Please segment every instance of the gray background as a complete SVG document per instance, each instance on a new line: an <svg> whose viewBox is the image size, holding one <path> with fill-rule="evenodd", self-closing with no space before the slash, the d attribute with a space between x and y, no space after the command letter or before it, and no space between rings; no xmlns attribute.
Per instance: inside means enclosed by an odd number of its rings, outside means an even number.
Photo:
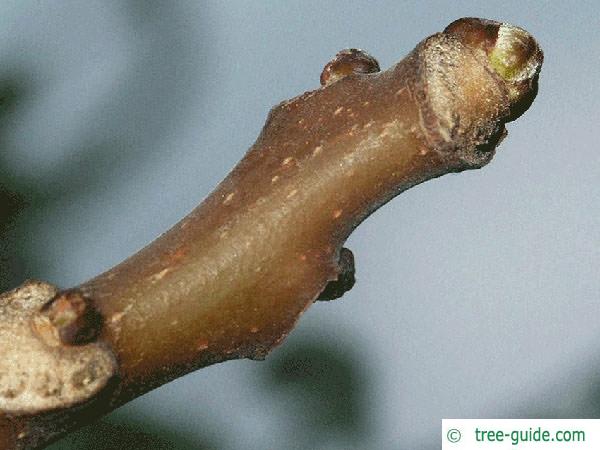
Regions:
<svg viewBox="0 0 600 450"><path fill-rule="evenodd" d="M443 177L410 190L370 217L347 242L357 258L358 283L341 301L312 306L286 342L263 363L240 361L210 367L167 385L127 405L91 427L56 445L53 449L90 448L347 449L438 449L442 418L600 417L600 246L600 153L598 149L600 49L600 13L596 2L400 2L286 2L16 1L0 2L0 233L0 270L4 289L32 276L69 287L103 271L139 249L186 214L218 183L254 141L271 105L316 87L322 66L342 47L366 48L386 68L404 56L419 41L461 16L487 17L520 25L537 37L546 53L538 97L530 111L513 124L493 163L481 170Z"/></svg>

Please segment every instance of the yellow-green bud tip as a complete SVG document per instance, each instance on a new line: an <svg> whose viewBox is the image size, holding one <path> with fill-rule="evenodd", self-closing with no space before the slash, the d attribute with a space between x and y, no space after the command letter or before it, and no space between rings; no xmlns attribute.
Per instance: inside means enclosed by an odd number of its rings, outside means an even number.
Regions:
<svg viewBox="0 0 600 450"><path fill-rule="evenodd" d="M452 23L445 29L445 33L452 35L474 51L481 51L486 55L489 66L499 77L505 85L511 107L511 120L517 117L527 108L535 96L537 89L537 78L543 62L543 52L534 38L526 31L516 26L484 19L470 18L463 18Z"/></svg>
<svg viewBox="0 0 600 450"><path fill-rule="evenodd" d="M495 45L488 56L491 64L495 71L505 80L511 82L517 82L525 80L534 76L539 69L541 62L539 54L539 49L534 39L523 29L507 24L501 24L498 30L497 39Z"/></svg>

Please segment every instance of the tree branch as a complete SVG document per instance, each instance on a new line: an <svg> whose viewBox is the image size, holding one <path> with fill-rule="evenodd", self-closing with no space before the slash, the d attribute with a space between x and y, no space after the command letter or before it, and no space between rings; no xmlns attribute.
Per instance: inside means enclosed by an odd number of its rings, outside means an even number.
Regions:
<svg viewBox="0 0 600 450"><path fill-rule="evenodd" d="M527 109L535 96L543 55L533 37L517 27L479 19L462 19L420 43L404 60L383 73L374 59L358 49L342 51L323 70L321 87L273 107L260 136L239 164L200 206L152 244L111 270L71 290L61 291L45 283L30 282L0 297L0 426L0 448L36 448L164 383L200 367L235 358L262 359L287 336L301 315L316 299L337 298L354 283L354 260L350 251L341 247L351 232L366 217L397 194L421 182L447 173L482 167L492 159L495 147L505 135L504 125Z"/></svg>

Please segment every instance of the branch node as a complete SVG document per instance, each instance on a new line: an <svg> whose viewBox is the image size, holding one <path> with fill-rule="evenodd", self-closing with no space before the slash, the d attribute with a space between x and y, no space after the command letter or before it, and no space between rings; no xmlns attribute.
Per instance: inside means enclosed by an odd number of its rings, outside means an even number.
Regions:
<svg viewBox="0 0 600 450"><path fill-rule="evenodd" d="M91 343L86 345L72 346L61 345L57 338L56 329L48 316L40 313L40 309L57 296L57 288L44 282L29 281L16 289L0 295L0 347L2 354L0 361L0 428L2 424L2 413L14 416L37 414L44 412L65 409L77 404L93 399L117 373L117 364L112 352L102 343Z"/></svg>
<svg viewBox="0 0 600 450"><path fill-rule="evenodd" d="M337 279L329 282L316 300L319 301L327 301L336 299L342 297L344 293L350 290L355 285L355 266L353 253L349 249L345 247L341 249L338 264L338 274Z"/></svg>

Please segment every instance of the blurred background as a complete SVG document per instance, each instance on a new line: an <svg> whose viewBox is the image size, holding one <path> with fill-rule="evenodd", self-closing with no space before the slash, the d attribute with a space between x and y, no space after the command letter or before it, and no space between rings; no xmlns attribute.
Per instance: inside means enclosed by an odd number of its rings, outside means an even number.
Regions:
<svg viewBox="0 0 600 450"><path fill-rule="evenodd" d="M155 238L198 204L243 155L259 133L270 106L318 86L322 67L340 48L359 47L371 52L385 69L406 55L419 41L462 16L486 17L523 26L539 40L545 52L539 95L530 111L508 127L509 133L493 162L482 170L446 176L411 189L373 215L357 229L348 242L357 260L357 285L339 301L314 305L303 317L294 333L264 362L238 361L209 367L157 389L55 445L51 449L439 449L441 418L600 418L600 159L597 130L600 119L600 8L596 2L455 1L451 2L203 1L2 1L0 7L0 284L3 291L29 278L44 279L66 288L108 269Z"/></svg>

